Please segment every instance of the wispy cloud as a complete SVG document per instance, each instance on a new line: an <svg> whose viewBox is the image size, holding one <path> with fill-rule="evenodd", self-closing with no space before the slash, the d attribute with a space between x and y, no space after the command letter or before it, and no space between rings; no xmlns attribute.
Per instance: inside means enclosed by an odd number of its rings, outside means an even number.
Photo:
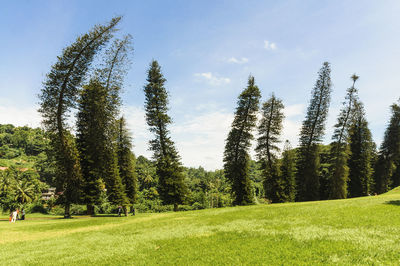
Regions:
<svg viewBox="0 0 400 266"><path fill-rule="evenodd" d="M273 50L277 49L277 47L276 43L266 40L264 40L264 48L268 50Z"/></svg>
<svg viewBox="0 0 400 266"><path fill-rule="evenodd" d="M248 62L249 60L248 58L244 57L239 58L239 59L235 57L232 57L227 60L229 63L240 64L244 64Z"/></svg>
<svg viewBox="0 0 400 266"><path fill-rule="evenodd" d="M227 84L231 82L231 80L230 79L225 77L221 77L217 75L215 75L210 72L206 72L202 73L195 73L194 76L204 81L205 81L214 86L217 86Z"/></svg>

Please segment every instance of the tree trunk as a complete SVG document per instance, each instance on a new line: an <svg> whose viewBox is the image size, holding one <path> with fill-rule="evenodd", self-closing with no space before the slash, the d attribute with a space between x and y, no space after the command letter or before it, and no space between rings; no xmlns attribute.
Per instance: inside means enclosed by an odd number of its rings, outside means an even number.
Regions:
<svg viewBox="0 0 400 266"><path fill-rule="evenodd" d="M128 215L128 207L127 206L123 206L124 213L127 218Z"/></svg>
<svg viewBox="0 0 400 266"><path fill-rule="evenodd" d="M66 203L65 205L65 209L64 218L66 219L71 218L70 211L70 205L71 205L70 203Z"/></svg>
<svg viewBox="0 0 400 266"><path fill-rule="evenodd" d="M93 216L94 214L94 206L91 204L87 204L87 215Z"/></svg>
<svg viewBox="0 0 400 266"><path fill-rule="evenodd" d="M178 211L178 204L176 203L174 203L174 210L173 208L174 212L176 212Z"/></svg>
<svg viewBox="0 0 400 266"><path fill-rule="evenodd" d="M134 217L135 215L135 208L132 204L130 207L130 214L131 212Z"/></svg>

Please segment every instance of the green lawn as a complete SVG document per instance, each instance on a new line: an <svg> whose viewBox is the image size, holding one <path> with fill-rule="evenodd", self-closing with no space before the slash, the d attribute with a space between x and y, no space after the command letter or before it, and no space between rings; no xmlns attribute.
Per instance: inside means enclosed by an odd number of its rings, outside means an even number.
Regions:
<svg viewBox="0 0 400 266"><path fill-rule="evenodd" d="M0 265L23 264L105 265L116 264L122 265L131 264L143 265L160 264L186 265L191 264L250 264L263 264L268 265L275 264L348 264L400 264L400 189L382 195L345 200L249 206L174 213L152 214L140 214L134 217L79 217L67 220L52 216L34 215L27 216L28 220L10 224L4 215L0 225Z"/></svg>

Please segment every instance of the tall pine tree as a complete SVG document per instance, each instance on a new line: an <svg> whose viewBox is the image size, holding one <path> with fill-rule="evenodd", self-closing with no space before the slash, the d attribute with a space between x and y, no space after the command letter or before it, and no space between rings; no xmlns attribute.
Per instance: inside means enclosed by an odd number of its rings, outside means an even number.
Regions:
<svg viewBox="0 0 400 266"><path fill-rule="evenodd" d="M157 172L159 179L159 187L158 191L164 204L174 204L174 211L178 211L178 204L182 204L187 194L187 188L184 181L184 177L183 168L180 161L180 158L174 144L169 135L169 131L167 127L172 121L167 113L168 109L168 94L164 86L166 80L161 73L161 69L157 61L153 60L148 71L147 83L144 88L145 96L145 100L146 120L151 132L155 134L155 138L149 142L150 148L153 152L153 157L156 162Z"/></svg>
<svg viewBox="0 0 400 266"><path fill-rule="evenodd" d="M40 107L39 111L42 115L43 119L43 123L52 140L51 142L56 155L57 172L56 176L57 182L57 190L62 193L59 199L61 200L65 208L64 218L70 218L70 205L79 200L79 185L81 181L79 158L74 141L71 141L71 135L68 131L67 119L69 115L70 110L75 107L82 83L86 77L93 59L98 52L112 37L116 26L121 18L117 17L104 26L99 25L94 27L90 32L78 37L76 41L68 47L64 49L56 64L54 64L44 83L40 96Z"/></svg>
<svg viewBox="0 0 400 266"><path fill-rule="evenodd" d="M355 113L354 120L351 125L349 138L350 146L350 156L348 161L349 171L349 182L348 189L349 197L356 197L369 195L371 193L373 169L371 165L372 158L375 147L375 144L373 143L371 133L368 127L368 122L366 121L364 108L361 102L357 101L355 104Z"/></svg>
<svg viewBox="0 0 400 266"><path fill-rule="evenodd" d="M106 53L104 67L96 71L95 75L90 81L88 85L84 86L79 104L79 111L77 115L77 141L81 156L81 160L83 183L84 200L87 205L88 214L94 214L94 204L99 202L101 194L105 184L109 198L113 203L121 205L126 205L126 199L115 159L117 150L115 147L117 134L116 125L116 118L119 112L120 102L119 92L122 85L124 75L126 68L128 52L131 50L130 43L131 36L127 36L121 40L115 40L114 43Z"/></svg>
<svg viewBox="0 0 400 266"><path fill-rule="evenodd" d="M274 202L282 202L286 199L282 199L283 191L283 181L280 180L281 176L279 170L277 154L279 151L278 143L280 143L279 137L280 137L282 129L282 122L284 118L283 110L284 106L281 100L273 95L262 105L262 117L258 127L258 132L259 136L257 140L258 144L256 150L258 158L261 162L264 179L264 189L267 198Z"/></svg>
<svg viewBox="0 0 400 266"><path fill-rule="evenodd" d="M347 94L338 118L332 138L333 142L331 143L330 158L331 163L329 171L330 177L330 193L329 198L334 199L343 199L347 197L347 193L348 171L349 171L347 163L349 152L348 148L349 128L355 112L355 103L358 99L357 90L354 85L359 77L355 73L352 77L353 85L347 90Z"/></svg>
<svg viewBox="0 0 400 266"><path fill-rule="evenodd" d="M383 193L389 190L389 189L400 185L400 99L398 104L394 103L391 107L392 115L388 126L385 132L384 139L381 145L375 169L374 180L375 178L375 189L377 193Z"/></svg>
<svg viewBox="0 0 400 266"><path fill-rule="evenodd" d="M125 188L125 192L131 206L131 212L133 204L137 201L137 188L138 184L137 177L135 169L136 160L135 156L131 150L132 148L132 139L129 133L127 128L125 119L122 116L118 121L118 139L117 137L118 152L117 150L118 157L119 173L123 184Z"/></svg>
<svg viewBox="0 0 400 266"><path fill-rule="evenodd" d="M320 170L319 149L318 145L321 141L323 136L330 102L331 86L330 71L331 73L330 64L324 61L323 65L318 74L318 78L312 92L312 97L307 112L305 120L303 122L299 142L300 146L298 150L297 171L298 200L303 201L314 200L318 200L320 196L319 195L320 185L319 180Z"/></svg>
<svg viewBox="0 0 400 266"><path fill-rule="evenodd" d="M228 135L225 146L224 157L224 168L226 178L230 181L234 198L233 204L238 205L242 205L251 204L253 201L253 196L250 178L249 175L249 163L250 157L248 153L253 137L252 131L256 126L257 117L256 115L259 108L259 103L261 95L259 88L255 84L254 77L250 76L248 80L248 85L239 96L234 120L232 124L232 128Z"/></svg>

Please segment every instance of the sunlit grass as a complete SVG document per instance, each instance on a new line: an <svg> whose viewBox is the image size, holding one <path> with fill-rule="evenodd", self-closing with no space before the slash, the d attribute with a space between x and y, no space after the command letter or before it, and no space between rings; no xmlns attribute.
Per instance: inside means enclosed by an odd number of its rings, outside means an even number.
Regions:
<svg viewBox="0 0 400 266"><path fill-rule="evenodd" d="M51 216L35 215L27 216L28 220L11 224L4 218L0 225L0 264L101 264L137 264L141 265L162 264L289 264L400 264L400 191L398 189L384 195L344 200L284 204L262 205L173 213L151 214L140 214L134 217L82 217L66 220Z"/></svg>

